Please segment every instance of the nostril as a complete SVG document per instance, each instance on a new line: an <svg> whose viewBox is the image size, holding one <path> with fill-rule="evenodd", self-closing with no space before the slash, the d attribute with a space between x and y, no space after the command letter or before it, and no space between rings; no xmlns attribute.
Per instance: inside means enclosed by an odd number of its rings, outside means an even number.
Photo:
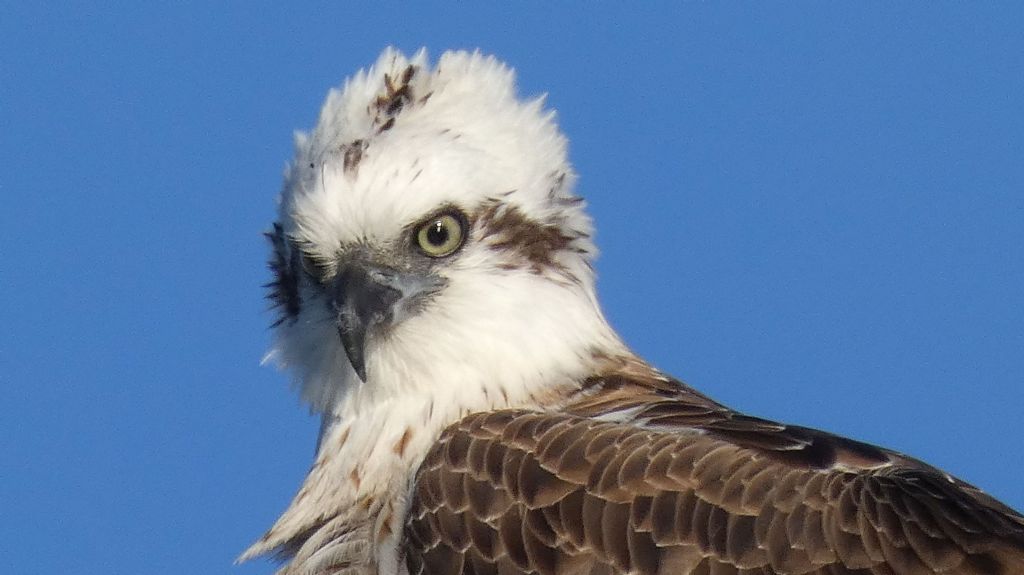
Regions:
<svg viewBox="0 0 1024 575"><path fill-rule="evenodd" d="M380 299L380 304L384 307L390 308L392 306L402 297L402 292L392 287L381 284L377 284L378 289L376 293Z"/></svg>
<svg viewBox="0 0 1024 575"><path fill-rule="evenodd" d="M388 286L370 282L353 295L356 313L367 323L375 323L391 317L391 307L402 297L400 292Z"/></svg>
<svg viewBox="0 0 1024 575"><path fill-rule="evenodd" d="M393 307L402 297L402 291L394 287L399 275L390 269L358 264L351 264L340 270L336 278L332 304L337 311L354 315L367 324L389 319Z"/></svg>
<svg viewBox="0 0 1024 575"><path fill-rule="evenodd" d="M395 271L387 269L377 268L371 268L367 270L367 274L371 281L384 285L392 285L398 275Z"/></svg>

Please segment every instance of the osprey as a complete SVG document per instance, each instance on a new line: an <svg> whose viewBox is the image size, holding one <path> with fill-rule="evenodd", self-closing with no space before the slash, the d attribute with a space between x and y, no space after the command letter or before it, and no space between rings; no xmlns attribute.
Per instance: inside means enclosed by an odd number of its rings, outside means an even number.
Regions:
<svg viewBox="0 0 1024 575"><path fill-rule="evenodd" d="M314 132L296 137L296 160L287 168L278 219L271 232L272 298L280 310L270 357L293 373L302 397L323 417L314 465L288 509L240 559L271 553L288 561L279 574L541 574L548 575L827 574L1024 574L1024 517L972 486L909 456L815 430L740 414L659 371L634 354L608 324L595 296L593 227L574 188L564 139L541 99L519 100L511 69L480 53L446 52L432 68L423 50L411 58L387 49L373 66L328 95Z"/></svg>

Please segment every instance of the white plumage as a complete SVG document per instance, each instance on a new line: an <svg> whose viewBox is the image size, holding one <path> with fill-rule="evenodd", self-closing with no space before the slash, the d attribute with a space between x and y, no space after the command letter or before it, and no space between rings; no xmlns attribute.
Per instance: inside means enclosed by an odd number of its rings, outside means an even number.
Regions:
<svg viewBox="0 0 1024 575"><path fill-rule="evenodd" d="M907 456L813 430L779 424L736 413L657 371L632 353L608 325L595 298L591 222L577 196L563 138L541 99L519 100L511 71L493 58L466 52L445 53L432 68L422 50L411 59L387 49L374 66L329 94L314 132L296 137L296 157L288 170L272 239L273 297L281 312L269 358L291 372L303 398L324 417L315 463L287 511L241 559L274 552L289 561L281 573L421 574L602 574L685 575L689 573L1024 573L1024 518L975 488Z"/></svg>

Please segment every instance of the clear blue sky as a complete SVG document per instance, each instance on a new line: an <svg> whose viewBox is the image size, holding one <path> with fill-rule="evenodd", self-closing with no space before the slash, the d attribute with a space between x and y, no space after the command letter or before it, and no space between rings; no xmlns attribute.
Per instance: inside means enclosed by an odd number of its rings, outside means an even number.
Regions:
<svg viewBox="0 0 1024 575"><path fill-rule="evenodd" d="M897 449L931 461L1024 510L1024 433L1024 10L1019 3L863 4L855 11L818 4L695 3L666 9L558 7L530 3L529 9L261 4L240 2L148 8L81 3L49 11L3 1L0 29L0 509L0 571L7 573L271 573L267 561L231 568L231 560L270 524L291 498L312 459L317 423L290 391L286 376L258 364L270 337L261 284L267 281L265 240L294 129L312 127L324 94L391 44L406 50L480 47L517 67L523 94L550 93L598 227L600 292L609 317L641 355L720 400L761 416L822 428Z"/></svg>

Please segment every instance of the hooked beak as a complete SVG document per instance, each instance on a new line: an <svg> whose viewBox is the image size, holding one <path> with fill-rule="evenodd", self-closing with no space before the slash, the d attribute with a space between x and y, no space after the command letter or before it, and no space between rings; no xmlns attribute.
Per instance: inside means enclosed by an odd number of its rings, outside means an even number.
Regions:
<svg viewBox="0 0 1024 575"><path fill-rule="evenodd" d="M367 379L365 360L365 349L368 330L389 322L393 319L395 305L403 296L400 274L396 270L367 263L351 263L340 271L335 280L332 303L337 315L337 325L342 344L351 365L360 379L365 383Z"/></svg>

